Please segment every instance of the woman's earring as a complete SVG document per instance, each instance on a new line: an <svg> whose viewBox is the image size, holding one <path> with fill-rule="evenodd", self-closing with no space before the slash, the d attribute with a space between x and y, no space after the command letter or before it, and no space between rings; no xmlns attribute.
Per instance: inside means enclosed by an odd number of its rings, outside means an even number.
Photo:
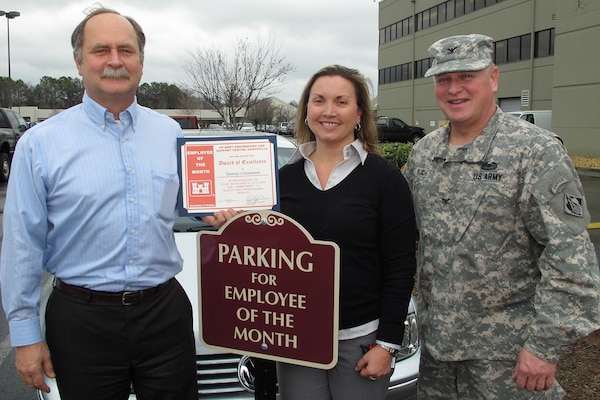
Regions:
<svg viewBox="0 0 600 400"><path fill-rule="evenodd" d="M309 126L308 125L308 121L306 117L304 120L305 125Z"/></svg>
<svg viewBox="0 0 600 400"><path fill-rule="evenodd" d="M354 129L356 130L354 131L357 131L361 130L362 127L360 123L357 123Z"/></svg>

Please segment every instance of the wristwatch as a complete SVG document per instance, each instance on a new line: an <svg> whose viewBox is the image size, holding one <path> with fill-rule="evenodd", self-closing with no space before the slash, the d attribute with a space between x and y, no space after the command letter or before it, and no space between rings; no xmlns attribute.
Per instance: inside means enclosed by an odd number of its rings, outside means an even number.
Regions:
<svg viewBox="0 0 600 400"><path fill-rule="evenodd" d="M396 354L398 350L394 348L380 344L378 344L381 348L387 351L392 357L393 359Z"/></svg>
<svg viewBox="0 0 600 400"><path fill-rule="evenodd" d="M384 345L378 344L378 346L385 350L390 354L391 358L391 368L393 369L395 368L396 358L395 356L398 351L397 349L389 347Z"/></svg>

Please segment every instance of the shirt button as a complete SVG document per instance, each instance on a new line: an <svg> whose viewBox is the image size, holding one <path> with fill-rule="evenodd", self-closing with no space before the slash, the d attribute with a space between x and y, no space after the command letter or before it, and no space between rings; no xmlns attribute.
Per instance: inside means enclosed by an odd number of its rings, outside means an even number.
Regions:
<svg viewBox="0 0 600 400"><path fill-rule="evenodd" d="M131 167L127 167L127 172L131 172L132 170L132 168Z"/></svg>
<svg viewBox="0 0 600 400"><path fill-rule="evenodd" d="M130 198L129 201L130 203L134 203L135 201L135 199L134 198Z"/></svg>
<svg viewBox="0 0 600 400"><path fill-rule="evenodd" d="M133 265L134 264L134 260L132 259L130 259L129 262L130 265Z"/></svg>
<svg viewBox="0 0 600 400"><path fill-rule="evenodd" d="M130 234L135 234L136 233L135 229L131 229L130 232Z"/></svg>

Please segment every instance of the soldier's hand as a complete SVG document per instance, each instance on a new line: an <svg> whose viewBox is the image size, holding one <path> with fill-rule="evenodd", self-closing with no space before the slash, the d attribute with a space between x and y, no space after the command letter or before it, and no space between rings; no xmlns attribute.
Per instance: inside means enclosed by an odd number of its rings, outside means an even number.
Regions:
<svg viewBox="0 0 600 400"><path fill-rule="evenodd" d="M539 358L523 348L519 354L516 366L512 378L516 383L519 388L534 391L539 391L548 390L552 385L555 377L556 369L556 364L549 363Z"/></svg>

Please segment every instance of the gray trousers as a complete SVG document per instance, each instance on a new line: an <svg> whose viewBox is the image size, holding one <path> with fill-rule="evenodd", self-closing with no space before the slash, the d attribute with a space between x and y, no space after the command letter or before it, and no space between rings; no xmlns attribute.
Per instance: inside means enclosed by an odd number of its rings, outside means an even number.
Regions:
<svg viewBox="0 0 600 400"><path fill-rule="evenodd" d="M558 400L563 398L566 394L556 380L551 388L546 391L530 391L518 388L512 377L517 360L472 360L449 362L443 362L433 359L423 346L421 352L419 381L418 386L418 399L437 400L455 400L459 399L464 400Z"/></svg>
<svg viewBox="0 0 600 400"><path fill-rule="evenodd" d="M364 378L354 369L358 361L363 355L360 345L367 345L375 342L376 332L360 338L338 341L338 362L331 370L325 370L277 362L277 370L281 400L347 400L351 399L362 400L385 400L391 374L372 382L369 378Z"/></svg>

